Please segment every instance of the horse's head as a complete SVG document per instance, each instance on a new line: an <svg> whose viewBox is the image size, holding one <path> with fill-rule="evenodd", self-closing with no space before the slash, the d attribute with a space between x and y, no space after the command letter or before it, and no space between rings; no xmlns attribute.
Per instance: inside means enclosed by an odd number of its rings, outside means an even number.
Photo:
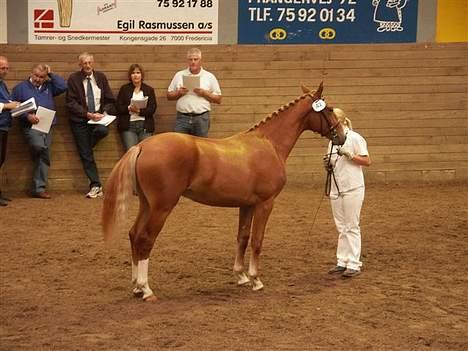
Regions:
<svg viewBox="0 0 468 351"><path fill-rule="evenodd" d="M309 88L302 86L303 92L311 97L312 101L309 112L306 115L306 129L314 131L328 138L335 145L340 145L344 144L346 137L344 127L342 123L341 124L334 113L332 108L326 105L323 99L322 101L323 82L321 82L317 90L312 94Z"/></svg>

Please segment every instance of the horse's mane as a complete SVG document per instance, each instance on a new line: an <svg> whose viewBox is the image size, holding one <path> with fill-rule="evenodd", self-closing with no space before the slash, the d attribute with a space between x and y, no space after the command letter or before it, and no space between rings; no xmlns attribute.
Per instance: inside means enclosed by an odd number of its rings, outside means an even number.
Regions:
<svg viewBox="0 0 468 351"><path fill-rule="evenodd" d="M260 127L261 125L266 123L273 118L279 116L281 112L283 112L294 105L301 100L312 94L308 93L305 93L297 98L282 106L276 111L273 112L250 128L247 132L253 131L254 130Z"/></svg>

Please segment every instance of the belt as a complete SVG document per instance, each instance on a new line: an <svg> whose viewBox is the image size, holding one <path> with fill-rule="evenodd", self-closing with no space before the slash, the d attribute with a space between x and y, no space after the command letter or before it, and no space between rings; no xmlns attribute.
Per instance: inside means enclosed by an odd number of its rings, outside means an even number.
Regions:
<svg viewBox="0 0 468 351"><path fill-rule="evenodd" d="M210 111L206 111L202 113L186 113L178 112L181 114L185 116L194 117L200 116L207 113L208 112Z"/></svg>

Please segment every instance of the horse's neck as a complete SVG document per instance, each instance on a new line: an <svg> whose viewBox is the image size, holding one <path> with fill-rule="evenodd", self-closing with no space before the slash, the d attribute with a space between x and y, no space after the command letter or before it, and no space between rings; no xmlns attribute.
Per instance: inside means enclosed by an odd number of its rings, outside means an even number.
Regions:
<svg viewBox="0 0 468 351"><path fill-rule="evenodd" d="M296 143L299 137L304 130L303 116L307 111L307 99L301 99L293 105L273 116L267 121L258 127L259 131L271 142L277 151L278 155L284 160L286 160Z"/></svg>

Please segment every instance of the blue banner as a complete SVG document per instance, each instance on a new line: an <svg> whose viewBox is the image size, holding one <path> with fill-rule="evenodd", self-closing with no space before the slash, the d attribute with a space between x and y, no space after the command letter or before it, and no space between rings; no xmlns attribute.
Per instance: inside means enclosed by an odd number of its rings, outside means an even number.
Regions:
<svg viewBox="0 0 468 351"><path fill-rule="evenodd" d="M415 42L417 33L418 0L239 0L238 21L238 44L303 44L312 43L316 44L353 43L380 43Z"/></svg>

